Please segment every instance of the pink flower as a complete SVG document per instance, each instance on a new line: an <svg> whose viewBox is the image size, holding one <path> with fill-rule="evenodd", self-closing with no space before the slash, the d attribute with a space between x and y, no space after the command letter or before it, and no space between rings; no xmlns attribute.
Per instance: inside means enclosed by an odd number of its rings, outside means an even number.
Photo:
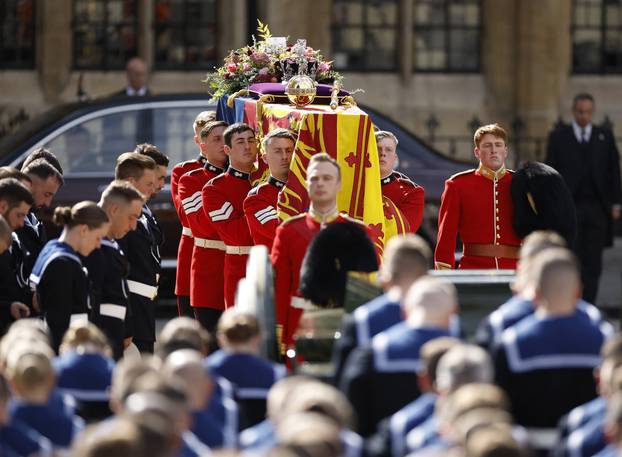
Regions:
<svg viewBox="0 0 622 457"><path fill-rule="evenodd" d="M234 63L228 63L226 67L229 72L234 73L237 69L237 65Z"/></svg>
<svg viewBox="0 0 622 457"><path fill-rule="evenodd" d="M323 62L323 63L320 64L318 70L321 74L322 73L326 72L330 70L330 65L327 65L329 64Z"/></svg>
<svg viewBox="0 0 622 457"><path fill-rule="evenodd" d="M262 52L255 52L250 55L251 62L252 61L255 63L268 63L270 59L269 60L269 56L266 53Z"/></svg>
<svg viewBox="0 0 622 457"><path fill-rule="evenodd" d="M243 67L243 71L246 72L250 71L252 67L251 66L249 63L244 63Z"/></svg>
<svg viewBox="0 0 622 457"><path fill-rule="evenodd" d="M271 82L276 83L278 81L276 77L272 77L271 80Z"/></svg>
<svg viewBox="0 0 622 457"><path fill-rule="evenodd" d="M258 74L264 76L268 75L269 71L269 69L268 67L264 67L259 70Z"/></svg>

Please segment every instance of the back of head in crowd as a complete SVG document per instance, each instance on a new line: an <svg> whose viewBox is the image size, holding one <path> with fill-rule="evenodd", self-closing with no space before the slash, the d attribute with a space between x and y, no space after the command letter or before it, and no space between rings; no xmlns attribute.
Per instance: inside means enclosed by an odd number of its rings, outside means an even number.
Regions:
<svg viewBox="0 0 622 457"><path fill-rule="evenodd" d="M551 231L535 231L528 235L523 241L520 251L520 259L516 273L516 277L513 288L516 293L521 293L529 296L525 298L530 298L533 293L533 281L531 263L535 256L546 249L555 248L565 248L566 244L563 238L555 232Z"/></svg>
<svg viewBox="0 0 622 457"><path fill-rule="evenodd" d="M0 180L7 178L12 178L16 179L23 184L29 189L32 183L32 179L25 173L17 169L12 167L5 166L0 168Z"/></svg>
<svg viewBox="0 0 622 457"><path fill-rule="evenodd" d="M432 262L432 254L431 250L425 241L417 235L407 235L397 236L390 239L384 251L384 260L380 270L380 277L386 288L395 286L405 293L408 288L415 280L427 274Z"/></svg>
<svg viewBox="0 0 622 457"><path fill-rule="evenodd" d="M22 171L29 166L31 162L39 159L43 159L49 163L62 175L64 172L62 167L56 155L44 147L36 148L32 153L30 153L27 157L22 165Z"/></svg>
<svg viewBox="0 0 622 457"><path fill-rule="evenodd" d="M567 315L575 312L577 300L581 297L581 284L578 264L574 255L567 249L556 248L543 251L534 257L531 268L535 283L535 302L538 312L543 312L549 315Z"/></svg>
<svg viewBox="0 0 622 457"><path fill-rule="evenodd" d="M257 317L250 313L242 312L235 308L230 308L224 312L218 322L217 333L218 341L223 348L230 350L258 354L261 342L261 330Z"/></svg>
<svg viewBox="0 0 622 457"><path fill-rule="evenodd" d="M469 344L460 344L450 349L443 355L438 364L436 371L436 383L438 391L446 394L454 391L464 385L472 383L488 383L493 382L494 374L493 364L487 352L481 348L477 346Z"/></svg>
<svg viewBox="0 0 622 457"><path fill-rule="evenodd" d="M517 441L513 434L512 428L507 424L496 424L494 425L476 427L467 434L465 446L465 457L528 457L532 454Z"/></svg>
<svg viewBox="0 0 622 457"><path fill-rule="evenodd" d="M137 360L126 358L120 360L115 366L113 373L110 394L110 409L118 414L122 409L126 399L133 393L133 387L135 380L146 373L157 372L161 367L160 361L154 357L143 357Z"/></svg>
<svg viewBox="0 0 622 457"><path fill-rule="evenodd" d="M410 326L425 327L449 328L451 316L456 313L458 308L457 293L455 287L447 281L436 278L428 277L423 277L415 282L408 291L404 300L403 305L406 315L406 319Z"/></svg>
<svg viewBox="0 0 622 457"><path fill-rule="evenodd" d="M48 400L50 393L55 384L55 375L51 359L51 354L36 350L23 350L18 357L10 357L7 366L7 374L14 394L20 399L29 403L46 404Z"/></svg>
<svg viewBox="0 0 622 457"><path fill-rule="evenodd" d="M164 371L167 375L178 377L184 384L185 391L188 396L189 403L191 410L195 411L205 409L213 390L213 384L204 366L204 362L202 354L196 350L188 349L183 349L174 352L167 357L164 363Z"/></svg>
<svg viewBox="0 0 622 457"><path fill-rule="evenodd" d="M16 179L12 178L0 179L0 214L5 218L11 229L15 230L23 226L25 217L30 209L34 204L34 200L30 190Z"/></svg>
<svg viewBox="0 0 622 457"><path fill-rule="evenodd" d="M89 322L76 321L70 325L62 340L59 351L60 354L73 351L80 353L97 353L104 354L111 357L112 353L106 337L102 331L96 326Z"/></svg>
<svg viewBox="0 0 622 457"><path fill-rule="evenodd" d="M156 342L156 354L161 360L165 360L169 355L175 351L183 349L192 349L201 353L204 357L208 355L211 337L197 320L186 317L177 317L167 322L161 331Z"/></svg>
<svg viewBox="0 0 622 457"><path fill-rule="evenodd" d="M276 432L278 438L278 442L282 445L292 449L296 455L312 457L338 457L343 454L343 448L341 440L340 429L337 425L328 418L320 414L313 412L305 412L290 415L284 421L278 425Z"/></svg>
<svg viewBox="0 0 622 457"><path fill-rule="evenodd" d="M282 418L285 407L289 402L290 398L294 397L293 393L301 386L308 384L318 385L319 381L313 378L297 375L283 378L276 382L269 391L267 399L267 416L273 423L277 423Z"/></svg>
<svg viewBox="0 0 622 457"><path fill-rule="evenodd" d="M133 185L126 181L116 180L109 184L102 194L99 204L109 217L111 225L110 233L114 239L122 238L126 233L136 228L138 219L140 218L142 206L145 202L145 198Z"/></svg>
<svg viewBox="0 0 622 457"><path fill-rule="evenodd" d="M452 337L441 337L430 340L423 345L420 350L420 357L422 364L422 369L417 374L418 378L418 382L421 392L430 392L436 390L437 374L438 365L443 356L451 349L461 344L460 340Z"/></svg>

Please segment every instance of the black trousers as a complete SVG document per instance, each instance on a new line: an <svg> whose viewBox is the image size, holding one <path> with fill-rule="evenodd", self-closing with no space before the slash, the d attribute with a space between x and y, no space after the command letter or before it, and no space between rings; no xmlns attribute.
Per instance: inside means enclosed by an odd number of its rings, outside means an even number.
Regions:
<svg viewBox="0 0 622 457"><path fill-rule="evenodd" d="M157 304L157 300L153 300L130 292L129 296L132 315L131 319L133 328L133 341L141 353L153 353L155 338L155 309Z"/></svg>
<svg viewBox="0 0 622 457"><path fill-rule="evenodd" d="M220 318L224 311L215 309L202 307L193 307L194 315L195 317L201 324L210 334L210 336L215 337L217 325Z"/></svg>
<svg viewBox="0 0 622 457"><path fill-rule="evenodd" d="M575 250L581 266L581 277L583 284L583 299L593 304L597 296L600 276L602 271L602 256L607 240L609 218L601 204L596 200L590 201L580 201L576 202L577 217L577 238Z"/></svg>
<svg viewBox="0 0 622 457"><path fill-rule="evenodd" d="M177 296L178 314L181 317L188 317L193 318L196 317L190 304L190 296Z"/></svg>

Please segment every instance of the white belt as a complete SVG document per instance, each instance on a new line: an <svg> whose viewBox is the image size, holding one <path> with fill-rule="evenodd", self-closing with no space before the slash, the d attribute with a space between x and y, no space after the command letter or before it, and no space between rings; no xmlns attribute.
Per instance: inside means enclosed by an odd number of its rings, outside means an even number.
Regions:
<svg viewBox="0 0 622 457"><path fill-rule="evenodd" d="M79 322L87 322L88 320L88 314L86 313L74 313L76 314L71 314L70 319L70 323Z"/></svg>
<svg viewBox="0 0 622 457"><path fill-rule="evenodd" d="M535 449L543 449L548 450L552 449L555 445L558 438L558 434L557 430L553 428L549 429L543 428L528 428L527 433L529 444Z"/></svg>
<svg viewBox="0 0 622 457"><path fill-rule="evenodd" d="M195 237L194 240L194 245L203 248L211 249L215 249L225 251L225 245L223 241L219 240L214 240Z"/></svg>
<svg viewBox="0 0 622 457"><path fill-rule="evenodd" d="M313 309L317 309L319 308L310 301L301 297L295 296L294 295L291 299L291 306L298 309L309 310Z"/></svg>
<svg viewBox="0 0 622 457"><path fill-rule="evenodd" d="M127 280L129 291L135 294L148 298L152 300L156 298L158 290L157 286L152 286L132 280Z"/></svg>
<svg viewBox="0 0 622 457"><path fill-rule="evenodd" d="M191 229L188 227L186 227L182 226L182 235L184 235L192 238L193 236Z"/></svg>
<svg viewBox="0 0 622 457"><path fill-rule="evenodd" d="M113 304L106 303L100 305L100 316L106 316L116 318L121 320L125 320L125 317L128 309L124 306Z"/></svg>
<svg viewBox="0 0 622 457"><path fill-rule="evenodd" d="M227 245L226 248L226 254L245 255L249 255L250 251L253 246L231 246Z"/></svg>

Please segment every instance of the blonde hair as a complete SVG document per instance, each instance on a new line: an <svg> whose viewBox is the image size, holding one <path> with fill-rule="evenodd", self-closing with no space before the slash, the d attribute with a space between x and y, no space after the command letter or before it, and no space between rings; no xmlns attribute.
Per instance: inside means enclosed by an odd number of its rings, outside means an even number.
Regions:
<svg viewBox="0 0 622 457"><path fill-rule="evenodd" d="M240 311L234 308L230 308L223 313L218 323L217 331L219 336L225 340L225 342L233 345L246 343L253 339L261 335L261 329L257 317L252 314Z"/></svg>
<svg viewBox="0 0 622 457"><path fill-rule="evenodd" d="M506 132L499 124L495 123L482 126L477 129L474 135L474 143L475 147L479 147L481 140L485 134L490 134L495 137L503 139L503 140L507 146L508 136Z"/></svg>
<svg viewBox="0 0 622 457"><path fill-rule="evenodd" d="M208 122L212 122L216 120L216 111L201 111L196 117L193 123L193 129L195 134L199 135L201 130Z"/></svg>
<svg viewBox="0 0 622 457"><path fill-rule="evenodd" d="M387 138L393 140L396 146L396 148L399 143L399 142L397 138L392 132L379 130L374 133L375 135L376 141L377 143Z"/></svg>
<svg viewBox="0 0 622 457"><path fill-rule="evenodd" d="M54 377L54 371L50 354L37 350L25 350L16 357L9 357L9 362L7 368L7 373L13 384L25 393L33 392L46 387L50 388Z"/></svg>
<svg viewBox="0 0 622 457"><path fill-rule="evenodd" d="M93 352L102 353L108 356L113 355L107 339L103 332L96 326L89 322L75 322L70 325L62 340L59 351L61 354L73 350L80 352Z"/></svg>

